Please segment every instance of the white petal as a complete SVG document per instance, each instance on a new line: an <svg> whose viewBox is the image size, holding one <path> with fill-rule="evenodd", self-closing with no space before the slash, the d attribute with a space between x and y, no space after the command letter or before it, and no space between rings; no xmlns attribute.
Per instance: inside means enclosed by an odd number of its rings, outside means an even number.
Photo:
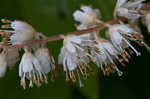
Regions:
<svg viewBox="0 0 150 99"><path fill-rule="evenodd" d="M63 64L63 62L65 55L64 46L63 48L62 46L61 51L58 58L58 62L59 64Z"/></svg>
<svg viewBox="0 0 150 99"><path fill-rule="evenodd" d="M63 63L64 72L65 71L67 71L67 66L66 62L67 60L67 56L64 56Z"/></svg>
<svg viewBox="0 0 150 99"><path fill-rule="evenodd" d="M32 26L31 26L28 24L22 21L15 21L11 23L11 27L16 31L19 31L22 32L20 31L25 32L26 31L35 32L35 31Z"/></svg>
<svg viewBox="0 0 150 99"><path fill-rule="evenodd" d="M100 9L95 9L96 14L97 18L101 19L99 18L101 18L101 14L99 10Z"/></svg>
<svg viewBox="0 0 150 99"><path fill-rule="evenodd" d="M51 62L48 49L46 48L38 48L35 53L35 55L39 61L41 65L42 71L43 72L47 74L49 71L50 73L50 62Z"/></svg>
<svg viewBox="0 0 150 99"><path fill-rule="evenodd" d="M110 54L114 56L118 56L116 55L119 54L116 50L111 43L107 42L104 42L103 44L106 49L109 53Z"/></svg>
<svg viewBox="0 0 150 99"><path fill-rule="evenodd" d="M65 47L67 50L68 51L71 53L75 53L76 52L76 48L73 46L74 45L69 42L65 44Z"/></svg>
<svg viewBox="0 0 150 99"><path fill-rule="evenodd" d="M19 66L21 66L23 72L31 72L33 69L33 64L32 63L33 59L32 55L29 54L31 53L25 53L22 57L22 59Z"/></svg>
<svg viewBox="0 0 150 99"><path fill-rule="evenodd" d="M117 2L116 6L118 7L122 6L126 1L127 3L127 0L117 0Z"/></svg>
<svg viewBox="0 0 150 99"><path fill-rule="evenodd" d="M81 9L82 10L87 13L92 13L93 11L93 9L91 7L87 6L82 6Z"/></svg>
<svg viewBox="0 0 150 99"><path fill-rule="evenodd" d="M73 61L71 57L68 57L67 60L67 66L69 70L70 71L74 70L77 66Z"/></svg>
<svg viewBox="0 0 150 99"><path fill-rule="evenodd" d="M40 63L39 63L38 59L34 57L33 62L33 66L34 64L35 69L41 72L42 72L42 68Z"/></svg>
<svg viewBox="0 0 150 99"><path fill-rule="evenodd" d="M137 0L134 2L129 1L124 7L126 7L130 9L135 8L139 8L139 5L141 8L141 3L146 0Z"/></svg>
<svg viewBox="0 0 150 99"><path fill-rule="evenodd" d="M78 10L73 13L74 20L75 20L82 23L85 18L85 14L82 12Z"/></svg>
<svg viewBox="0 0 150 99"><path fill-rule="evenodd" d="M34 37L35 30L32 28L33 27L28 24L24 22L20 21L15 21L11 23L11 27L13 28L15 32L11 35L10 40L12 44L21 44L28 41L33 39Z"/></svg>

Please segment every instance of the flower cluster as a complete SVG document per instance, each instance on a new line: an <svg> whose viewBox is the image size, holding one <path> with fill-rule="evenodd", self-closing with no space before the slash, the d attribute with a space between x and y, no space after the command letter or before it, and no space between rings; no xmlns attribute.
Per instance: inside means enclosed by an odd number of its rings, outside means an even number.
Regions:
<svg viewBox="0 0 150 99"><path fill-rule="evenodd" d="M56 68L53 56L50 55L50 51L46 46L46 42L54 40L63 39L63 46L61 49L58 59L58 63L62 66L65 73L66 79L67 81L70 80L73 82L79 81L81 87L82 85L82 78L86 79L88 76L90 71L93 71L92 67L88 63L92 62L97 65L104 74L105 75L109 75L117 72L118 76L122 76L123 72L118 68L117 64L125 65L133 55L139 56L142 54L134 47L133 42L140 46L145 46L149 50L150 50L149 46L145 43L144 38L141 32L140 27L135 27L129 23L133 20L138 23L139 18L143 18L144 22L148 29L148 32L150 32L150 12L142 10L144 0L117 0L116 6L114 12L114 16L117 22L110 24L101 20L101 16L100 11L89 6L81 6L80 10L76 10L73 14L74 20L80 23L76 27L78 31L76 32L71 32L74 34L61 35L55 36L50 38L41 33L37 32L32 26L25 22L16 20L17 21L12 21L5 19L1 20L4 25L2 25L2 30L0 30L0 34L2 37L0 44L0 51L1 49L0 58L0 77L4 77L7 67L11 67L15 65L18 61L20 57L19 52L22 51L19 46L24 50L24 54L22 56L19 66L19 76L21 79L21 84L25 90L26 84L29 83L29 87L33 87L35 85L39 86L43 83L48 83L48 75L51 71L51 76L54 76L53 72ZM107 37L101 37L99 34L100 30L98 26L103 26L107 29L105 33ZM126 22L121 19L126 18ZM76 33L81 34L76 36ZM27 45L31 43L32 46ZM79 33L82 32L82 34Z"/></svg>
<svg viewBox="0 0 150 99"><path fill-rule="evenodd" d="M27 46L26 46L23 48L25 53L23 55L21 61L19 65L19 75L21 79L21 84L25 90L26 86L26 79L30 80L29 87L33 87L34 84L38 86L40 86L42 82L48 83L48 74L49 72L54 70L55 69L54 60L45 44L38 44L31 47ZM36 32L34 28L25 22L21 21L11 21L4 19L2 19L2 22L6 25L2 25L3 30L1 30L1 34L3 37L2 43L1 46L3 47L1 55L1 66L0 71L1 69L0 76L2 77L6 71L6 67L9 66L14 66L19 59L19 53L20 49L14 48L10 48L4 47L9 44L14 45L19 44L23 44L32 40L38 40L46 38L46 36L38 32ZM8 29L11 28L12 30Z"/></svg>

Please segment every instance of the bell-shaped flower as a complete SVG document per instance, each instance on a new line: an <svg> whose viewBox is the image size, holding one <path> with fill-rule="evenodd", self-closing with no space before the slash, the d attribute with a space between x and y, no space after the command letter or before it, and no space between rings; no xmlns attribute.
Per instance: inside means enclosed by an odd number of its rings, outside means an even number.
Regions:
<svg viewBox="0 0 150 99"><path fill-rule="evenodd" d="M109 25L108 27L107 36L111 41L114 46L118 51L123 52L124 49L126 48L130 48L135 52L137 56L141 55L141 53L136 50L131 44L130 41L135 41L133 42L140 43L144 41L142 41L143 37L142 34L139 33L129 26L124 24L116 24L112 25Z"/></svg>
<svg viewBox="0 0 150 99"><path fill-rule="evenodd" d="M92 26L96 24L101 22L99 19L101 16L98 9L93 9L89 6L81 6L81 10L78 10L73 13L73 18L74 16L75 21L77 21L81 23L77 28L79 30L85 29L90 26Z"/></svg>
<svg viewBox="0 0 150 99"><path fill-rule="evenodd" d="M118 75L121 76L122 74L122 73L117 67L115 64L115 62L118 58L118 54L119 56L120 54L113 46L110 42L101 38L97 37L92 43L90 47L90 53L94 61L92 61L98 65L98 67L100 67L104 74L105 75L109 75L109 74L114 72L117 71Z"/></svg>
<svg viewBox="0 0 150 99"><path fill-rule="evenodd" d="M73 82L75 82L77 77L80 82L80 75L79 71L80 71L82 75L86 78L88 74L87 73L87 68L91 68L88 66L89 60L88 56L91 56L88 54L88 50L84 45L84 43L87 41L85 37L72 35L67 35L69 36L64 37L63 46L61 49L61 51L59 55L59 64L63 64L64 71L66 72L66 80L69 80L70 77Z"/></svg>
<svg viewBox="0 0 150 99"><path fill-rule="evenodd" d="M6 23L6 25L2 25L2 28L7 29L14 29L12 31L10 30L3 30L6 32L11 33L10 38L10 43L14 45L17 44L22 44L29 41L34 39L35 31L33 27L27 23L26 22L15 20L17 21L2 20L3 23Z"/></svg>
<svg viewBox="0 0 150 99"><path fill-rule="evenodd" d="M22 57L21 61L19 65L19 75L21 79L21 84L25 90L26 86L26 80L27 78L30 82L29 87L33 87L33 84L37 84L35 85L39 86L42 84L40 83L44 81L42 80L46 78L45 73L44 74L40 63L38 59L31 53L26 49L25 48L25 52L23 56Z"/></svg>
<svg viewBox="0 0 150 99"><path fill-rule="evenodd" d="M140 12L142 6L142 2L146 0L137 0L133 1L123 0L117 0L116 6L114 14L114 16L118 16L123 17L129 19L137 19L141 17L142 15Z"/></svg>
<svg viewBox="0 0 150 99"><path fill-rule="evenodd" d="M46 75L47 76L49 72L54 70L55 69L55 65L53 57L51 56L49 51L48 48L44 47L40 47L42 48L38 48L35 53L36 58L38 59L41 65L42 73ZM46 84L47 82L47 80L45 79Z"/></svg>

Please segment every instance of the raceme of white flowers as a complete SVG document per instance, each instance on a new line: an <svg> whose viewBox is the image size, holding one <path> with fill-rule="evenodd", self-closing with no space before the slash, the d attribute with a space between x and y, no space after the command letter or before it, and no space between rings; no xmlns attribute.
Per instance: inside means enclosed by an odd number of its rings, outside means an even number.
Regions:
<svg viewBox="0 0 150 99"><path fill-rule="evenodd" d="M92 62L100 68L104 75L109 75L117 72L118 76L122 76L123 72L118 68L117 64L125 65L133 55L139 56L142 54L134 46L132 43L133 42L140 46L145 46L148 50L150 49L146 43L144 42L144 38L142 34L130 24L129 20L138 20L139 18L143 18L143 22L147 27L150 34L150 13L145 13L147 12L141 10L144 0L136 0L132 1L124 0L117 0L116 6L114 12L114 17L120 21L116 24L104 24L107 30L105 34L107 34L105 38L99 36L99 31L94 31L90 33L86 33L81 35L70 34L68 35L62 35L63 41L63 45L60 52L58 59L58 63L62 66L67 80L71 80L73 82L79 81L78 82L82 87L82 80L87 78L89 76L89 72L93 70L89 63ZM17 21L13 21L2 19L2 30L0 30L0 33L2 37L0 59L0 77L4 76L8 68L16 65L19 60L19 54L21 50L17 46L35 40L39 40L48 38L44 34L37 32L32 26L25 22L16 20ZM53 56L51 56L50 52L45 43L39 43L32 46L27 46L29 45L23 47L24 53L21 60L19 64L19 71L20 83L24 89L28 86L29 87L33 87L34 85L41 86L42 83L48 83L49 75L50 72L53 78L56 67L55 62ZM77 30L82 30L86 29L91 28L100 24L103 24L103 22L100 18L102 17L98 9L93 9L92 7L83 5L85 6L81 6L80 10L76 10L73 14L74 20L78 22ZM119 18L122 17L129 21L125 23ZM14 45L16 48L7 48L8 45Z"/></svg>

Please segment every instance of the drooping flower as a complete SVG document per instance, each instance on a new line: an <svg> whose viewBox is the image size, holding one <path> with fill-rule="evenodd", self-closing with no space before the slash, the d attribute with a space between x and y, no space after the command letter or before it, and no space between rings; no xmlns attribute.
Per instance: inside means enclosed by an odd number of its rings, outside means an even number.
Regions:
<svg viewBox="0 0 150 99"><path fill-rule="evenodd" d="M142 34L139 33L129 26L124 24L113 24L115 25L110 25L107 32L107 37L109 38L116 49L121 52L124 52L125 47L126 48L130 48L135 52L137 56L141 55L141 53L136 50L131 44L130 41L133 41L139 44L141 44L143 42L143 38Z"/></svg>
<svg viewBox="0 0 150 99"><path fill-rule="evenodd" d="M90 26L97 25L95 24L102 22L98 19L101 17L100 13L98 9L93 9L89 6L81 6L81 10L78 10L73 13L74 20L80 22L81 24L76 28L79 30L85 29L89 27Z"/></svg>
<svg viewBox="0 0 150 99"><path fill-rule="evenodd" d="M38 59L41 65L42 73L46 75L47 76L49 72L54 70L55 68L55 63L53 57L51 56L49 51L48 48L44 47L40 47L42 48L38 48L35 53L36 58ZM46 80L45 80L46 82L48 81ZM53 77L53 74L52 75Z"/></svg>
<svg viewBox="0 0 150 99"><path fill-rule="evenodd" d="M3 77L5 75L7 68L7 64L6 55L2 52L0 55L0 77Z"/></svg>
<svg viewBox="0 0 150 99"><path fill-rule="evenodd" d="M37 84L35 85L39 86L41 85L41 81L42 82L45 80L47 80L47 78L43 72L41 65L38 59L31 53L26 49L25 48L25 52L23 56L22 57L21 61L19 65L19 75L21 78L21 84L25 90L26 86L26 81L24 80L28 79L30 82L29 87L33 87L33 84Z"/></svg>
<svg viewBox="0 0 150 99"><path fill-rule="evenodd" d="M26 42L34 39L35 31L33 27L27 23L22 21L17 21L19 20L14 21L4 20L3 18L2 22L4 23L8 23L6 25L2 25L2 28L6 29L10 28L14 30L10 31L12 30L3 30L6 32L11 33L10 38L10 43L14 45L17 44L22 44Z"/></svg>
<svg viewBox="0 0 150 99"><path fill-rule="evenodd" d="M98 65L98 67L100 67L104 74L105 75L109 75L110 73L114 73L116 71L120 77L122 74L122 73L117 67L115 64L115 62L118 58L118 55L120 55L120 51L119 53L108 40L105 40L97 36L96 34L94 35L98 37L94 37L97 38L93 41L91 41L92 45L91 43L89 47L90 47L89 51L90 49L90 53L93 59L91 59L95 61L92 61Z"/></svg>
<svg viewBox="0 0 150 99"><path fill-rule="evenodd" d="M88 66L89 60L88 56L90 56L87 51L87 49L84 45L84 41L86 41L86 38L82 38L82 36L69 35L64 38L63 47L62 46L61 51L59 55L59 64L63 64L64 71L66 72L66 80L69 80L69 78L70 77L73 82L75 82L77 77L80 82L80 75L79 71L80 71L82 75L86 78L88 74L87 73L87 68L91 68ZM68 74L69 76L68 78Z"/></svg>
<svg viewBox="0 0 150 99"><path fill-rule="evenodd" d="M114 16L118 16L123 17L129 19L137 19L141 17L142 16L142 12L141 14L140 12L142 6L142 2L146 0L137 0L133 1L123 0L117 0L116 7L115 9Z"/></svg>

